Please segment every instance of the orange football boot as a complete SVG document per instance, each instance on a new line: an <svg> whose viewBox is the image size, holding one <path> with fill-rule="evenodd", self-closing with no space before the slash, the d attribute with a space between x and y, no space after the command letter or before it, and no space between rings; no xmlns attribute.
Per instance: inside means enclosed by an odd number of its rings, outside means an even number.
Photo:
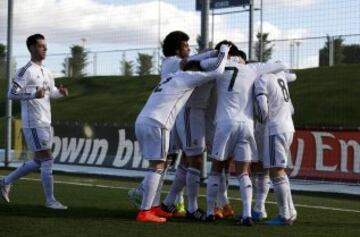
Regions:
<svg viewBox="0 0 360 237"><path fill-rule="evenodd" d="M233 218L235 215L235 213L233 209L230 204L226 204L226 206L225 204L222 211L223 213L223 217L226 218Z"/></svg>
<svg viewBox="0 0 360 237"><path fill-rule="evenodd" d="M139 211L137 215L136 220L139 222L149 222L161 224L166 222L166 218L161 217L157 216L150 210L145 210L147 211Z"/></svg>
<svg viewBox="0 0 360 237"><path fill-rule="evenodd" d="M224 217L223 213L223 209L216 207L214 210L214 215L216 219L223 219Z"/></svg>
<svg viewBox="0 0 360 237"><path fill-rule="evenodd" d="M154 214L155 215L160 217L169 218L173 217L173 214L168 212L163 211L161 208L162 207L153 207L151 210Z"/></svg>

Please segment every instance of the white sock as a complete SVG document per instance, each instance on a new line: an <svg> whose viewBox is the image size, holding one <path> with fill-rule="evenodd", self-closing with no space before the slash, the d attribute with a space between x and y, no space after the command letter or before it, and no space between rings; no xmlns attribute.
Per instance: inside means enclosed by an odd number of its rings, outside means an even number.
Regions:
<svg viewBox="0 0 360 237"><path fill-rule="evenodd" d="M158 190L159 182L160 182L161 174L153 171L149 171L145 177L142 183L142 187L144 191L143 193L143 197L141 205L141 210L150 210L152 206L154 199Z"/></svg>
<svg viewBox="0 0 360 237"><path fill-rule="evenodd" d="M176 201L177 195L182 192L182 190L184 187L186 183L186 175L187 171L186 168L181 165L178 165L175 175L175 177L171 186L170 190L165 199L163 202L166 206L173 205Z"/></svg>
<svg viewBox="0 0 360 237"><path fill-rule="evenodd" d="M183 188L176 196L175 202L176 204L183 203L184 203L183 190Z"/></svg>
<svg viewBox="0 0 360 237"><path fill-rule="evenodd" d="M290 212L291 216L295 211L296 213L296 211L292 197L290 185L290 181L287 175L285 176L289 185L289 188L288 201Z"/></svg>
<svg viewBox="0 0 360 237"><path fill-rule="evenodd" d="M30 160L25 162L15 170L5 177L3 179L3 184L7 185L24 176L31 172L39 169L40 167L40 162L35 160Z"/></svg>
<svg viewBox="0 0 360 237"><path fill-rule="evenodd" d="M44 191L45 196L48 203L56 201L55 197L54 196L54 184L52 170L53 172L53 159L51 159L47 160L41 161L41 179Z"/></svg>
<svg viewBox="0 0 360 237"><path fill-rule="evenodd" d="M272 181L275 194L279 210L279 212L280 216L286 219L290 219L290 213L288 201L288 196L290 192L289 189L289 184L285 176L281 176L281 177L272 178Z"/></svg>
<svg viewBox="0 0 360 237"><path fill-rule="evenodd" d="M142 193L143 195L144 190L143 185L144 179L136 189L137 191Z"/></svg>
<svg viewBox="0 0 360 237"><path fill-rule="evenodd" d="M219 190L221 176L219 173L213 172L212 172L208 178L207 187L207 215L214 215L214 211L215 205Z"/></svg>
<svg viewBox="0 0 360 237"><path fill-rule="evenodd" d="M242 200L243 206L243 213L242 217L244 218L251 217L251 212L252 192L252 184L250 179L248 173L243 173L238 177L240 189L240 195Z"/></svg>
<svg viewBox="0 0 360 237"><path fill-rule="evenodd" d="M161 192L162 187L163 185L163 181L161 181L161 177L159 183L156 193L156 194L153 201L152 206L152 207L156 207L160 206Z"/></svg>
<svg viewBox="0 0 360 237"><path fill-rule="evenodd" d="M187 169L186 180L186 184L188 199L188 211L191 213L197 210L198 208L197 197L198 197L200 181L200 170L199 170L195 168L191 167Z"/></svg>
<svg viewBox="0 0 360 237"><path fill-rule="evenodd" d="M227 197L228 183L228 173L226 172L222 172L220 178L219 188L218 197L218 207L222 208L226 205L229 204L228 195Z"/></svg>
<svg viewBox="0 0 360 237"><path fill-rule="evenodd" d="M254 181L254 190L255 198L256 200L254 209L259 212L266 212L265 205L266 200L270 187L270 178L268 175L260 174L255 174Z"/></svg>

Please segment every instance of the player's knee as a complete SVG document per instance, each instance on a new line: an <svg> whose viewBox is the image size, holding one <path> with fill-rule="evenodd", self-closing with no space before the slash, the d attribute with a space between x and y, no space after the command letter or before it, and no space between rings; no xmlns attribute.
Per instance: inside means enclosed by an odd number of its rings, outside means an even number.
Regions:
<svg viewBox="0 0 360 237"><path fill-rule="evenodd" d="M286 175L285 170L283 168L275 167L270 169L270 174L271 178L275 178L279 177L284 176Z"/></svg>
<svg viewBox="0 0 360 237"><path fill-rule="evenodd" d="M41 174L44 175L52 175L53 171L53 160L51 159L47 159L49 160L42 160L41 163Z"/></svg>
<svg viewBox="0 0 360 237"><path fill-rule="evenodd" d="M195 156L189 157L189 167L198 168L196 169L201 169L203 162L203 156L201 155L197 155L199 156Z"/></svg>
<svg viewBox="0 0 360 237"><path fill-rule="evenodd" d="M214 172L221 173L222 171L225 167L225 161L219 161L214 159L212 162L211 171Z"/></svg>
<svg viewBox="0 0 360 237"><path fill-rule="evenodd" d="M236 172L238 175L244 173L248 173L249 171L250 163L248 162L236 162L235 168L236 166Z"/></svg>
<svg viewBox="0 0 360 237"><path fill-rule="evenodd" d="M183 155L180 160L180 164L184 167L188 167L188 161L186 156L184 155Z"/></svg>
<svg viewBox="0 0 360 237"><path fill-rule="evenodd" d="M149 166L151 170L164 170L165 168L165 162L160 160L153 160L155 161L150 161L150 165Z"/></svg>

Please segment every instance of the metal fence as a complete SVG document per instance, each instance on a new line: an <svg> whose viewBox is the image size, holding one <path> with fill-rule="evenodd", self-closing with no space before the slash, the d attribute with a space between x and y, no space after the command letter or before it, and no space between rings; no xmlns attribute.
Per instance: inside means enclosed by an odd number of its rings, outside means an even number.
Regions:
<svg viewBox="0 0 360 237"><path fill-rule="evenodd" d="M65 59L70 56L69 48L73 45L83 45L88 52L87 67L83 70L88 76L99 75L121 75L120 60L133 61L135 74L137 64L136 60L138 53L145 53L152 56L153 65L152 73L157 75L161 62L162 56L160 43L167 33L174 30L183 30L189 34L194 51L198 48L196 40L200 33L200 12L195 10L195 0L156 0L152 1L138 0L131 1L119 0L115 1L107 0L81 0L74 2L69 0L55 1L57 0L41 1L19 0L14 2L14 58L18 67L26 63L29 58L24 42L27 36L36 32L44 33L47 38L49 49L46 63L53 71L56 76L64 75ZM328 36L341 36L344 40L344 44L360 44L360 1L354 0L305 0L301 1L283 0L255 0L254 27L254 34L262 29L263 33L269 33L269 39L273 48L272 59L286 62L293 68L302 68L317 67L319 63L319 50L324 47ZM248 7L214 9L210 11L209 22L209 40L214 43L226 38L237 43L241 49L248 52L249 38L249 16ZM6 0L0 0L0 43L6 43ZM26 6L32 6L31 12ZM261 10L261 1L263 6Z"/></svg>

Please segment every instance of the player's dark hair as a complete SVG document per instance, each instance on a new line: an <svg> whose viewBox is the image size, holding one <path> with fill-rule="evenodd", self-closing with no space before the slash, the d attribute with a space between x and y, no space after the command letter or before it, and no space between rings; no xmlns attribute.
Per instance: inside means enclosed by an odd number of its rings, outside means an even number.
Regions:
<svg viewBox="0 0 360 237"><path fill-rule="evenodd" d="M41 34L37 33L39 34L34 34L28 37L26 41L27 48L30 50L30 46L32 45L36 45L38 39L39 40L45 40L45 37Z"/></svg>
<svg viewBox="0 0 360 237"><path fill-rule="evenodd" d="M184 71L193 70L198 71L202 71L201 64L200 66L200 61L198 61L192 60L194 61L189 61L184 65L183 69Z"/></svg>
<svg viewBox="0 0 360 237"><path fill-rule="evenodd" d="M220 50L221 45L224 44L230 45L231 47L228 54L231 56L236 56L241 57L245 62L247 57L246 54L241 50L239 50L237 46L232 42L227 40L222 40L224 41L219 42L215 47L216 50Z"/></svg>
<svg viewBox="0 0 360 237"><path fill-rule="evenodd" d="M257 60L248 60L247 59L246 64L256 63L259 63L259 61Z"/></svg>
<svg viewBox="0 0 360 237"><path fill-rule="evenodd" d="M176 51L180 49L181 43L181 42L185 41L189 41L189 36L185 33L181 31L173 31L166 36L162 44L163 54L167 57L176 55Z"/></svg>
<svg viewBox="0 0 360 237"><path fill-rule="evenodd" d="M245 52L241 50L237 50L232 56L237 56L241 58L245 61L247 60L247 56Z"/></svg>

